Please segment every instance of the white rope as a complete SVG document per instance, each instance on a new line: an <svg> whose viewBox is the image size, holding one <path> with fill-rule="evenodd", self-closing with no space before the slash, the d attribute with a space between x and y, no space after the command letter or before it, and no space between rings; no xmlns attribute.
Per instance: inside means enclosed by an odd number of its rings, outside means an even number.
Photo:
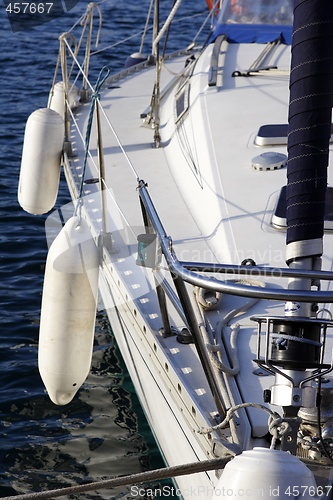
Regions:
<svg viewBox="0 0 333 500"><path fill-rule="evenodd" d="M249 402L250 403L244 403L236 405L227 411L226 416L222 422L214 426L206 428L200 428L198 431L199 434L207 434L220 429L227 427L230 421L233 417L235 412L241 409L252 407L254 408L261 409L269 414L272 418L276 419L277 418L281 418L278 413L271 410L263 405Z"/></svg>
<svg viewBox="0 0 333 500"><path fill-rule="evenodd" d="M165 62L164 58L161 62L164 69L170 74L177 77L183 76L189 72L190 67L194 62L194 61L187 65L183 70L178 73L171 71L168 66Z"/></svg>
<svg viewBox="0 0 333 500"><path fill-rule="evenodd" d="M182 0L177 0L176 4L175 4L170 13L164 25L157 36L153 42L153 54L157 53L156 52L156 47L159 42L167 29L171 23L179 7Z"/></svg>
<svg viewBox="0 0 333 500"><path fill-rule="evenodd" d="M287 418L281 417L278 413L271 410L263 405L249 402L236 405L228 410L225 418L220 424L206 428L200 428L197 432L200 434L208 434L220 429L225 428L233 417L235 412L240 409L249 408L254 408L263 410L269 414L268 429L272 437L270 449L274 449L277 440L282 438L284 434L290 431L290 427L289 422L301 421L300 417L291 418Z"/></svg>
<svg viewBox="0 0 333 500"><path fill-rule="evenodd" d="M221 357L224 350L224 345L225 341L223 338L224 330L229 321L246 312L257 303L259 299L250 299L244 304L232 310L227 314L224 317L216 326L215 333L216 344L211 344L207 346L210 351L215 354L219 352ZM229 341L230 347L230 361L231 366L224 363L217 358L216 355L212 356L212 361L217 368L230 376L234 376L238 374L240 369L237 346L237 339L240 328L240 324L236 323L231 325L230 326L231 332ZM255 280L231 280L232 282L254 286L266 287L265 283ZM217 341L220 337L222 342Z"/></svg>
<svg viewBox="0 0 333 500"><path fill-rule="evenodd" d="M74 52L75 56L76 57L79 52L84 35L86 28L86 24L82 30L82 31L79 42L76 45L75 43L75 48ZM74 69L75 65L75 61L73 58L71 69L70 69L68 78L70 79ZM78 80L80 73L79 71L75 79L75 83ZM85 63L85 60L84 61Z"/></svg>
<svg viewBox="0 0 333 500"><path fill-rule="evenodd" d="M57 78L58 71L61 60L61 50L59 50L58 55L56 66L55 70L52 84L49 96L47 107L50 108L51 106L52 100L54 96L54 90Z"/></svg>
<svg viewBox="0 0 333 500"><path fill-rule="evenodd" d="M80 41L76 44L74 53L76 57L81 47L82 42L89 22L93 22L94 7L96 7L98 11L99 15L99 27L96 38L96 49L98 46L99 40L102 27L102 13L100 7L91 1L88 5L84 14L80 18L73 26L68 32L69 34L79 23L83 28L80 37ZM73 57L72 67L69 73L69 79L74 67L75 60ZM88 34L87 46L91 44L90 34ZM86 61L86 55L83 62L84 65ZM79 73L78 74L75 81L78 79Z"/></svg>
<svg viewBox="0 0 333 500"><path fill-rule="evenodd" d="M98 105L105 118L105 119L115 138L130 168L135 176L137 181L139 181L139 176L136 170L124 148L110 120L100 102L98 100ZM65 37L63 37L66 46L74 62L77 66L79 70L78 74L75 79L74 85L78 78L80 73L81 73L88 86L93 93L94 89L87 76L82 66L77 59L77 49L73 51ZM176 13L181 2L181 0L177 0L177 1L170 13L162 29L153 43L157 44L170 24ZM73 26L70 30L71 32L79 23L82 25L87 23L88 18L92 15L93 7L97 6L100 16L100 23L101 21L101 11L98 5L92 2L88 6L85 13L80 18ZM110 46L100 50L91 53L91 55L98 53L122 43L142 33L144 34L152 27L147 27L147 23L144 30ZM72 111L70 109L70 113L81 138L84 144L84 139L77 125ZM98 172L98 168L92 157L91 153L89 152L89 157ZM114 198L110 192L109 192L114 202L115 202ZM190 16L187 18L196 17L194 16ZM97 40L99 37L98 33Z"/></svg>
<svg viewBox="0 0 333 500"><path fill-rule="evenodd" d="M93 12L95 7L97 8L99 15L99 27L97 32L95 45L97 49L99 43L100 35L102 27L102 12L98 4L94 3L95 2L90 2L87 7L85 14L82 16L80 25L85 26L90 22L92 17L93 17Z"/></svg>
<svg viewBox="0 0 333 500"><path fill-rule="evenodd" d="M231 376L237 375L240 369L239 358L238 360L237 344L237 340L238 334L240 330L240 324L236 323L230 326L231 331L230 338L229 342L230 342L231 351L230 356L231 354L231 363L232 367L225 364L214 356L213 361L216 366L219 370L224 372ZM207 347L213 352L222 352L222 344L214 344Z"/></svg>
<svg viewBox="0 0 333 500"><path fill-rule="evenodd" d="M72 52L69 42L68 43L67 38L69 38L71 43L73 44L75 48L74 50L76 51L77 47L75 36L68 32L62 34L59 38L60 43L59 54L63 79L63 81L65 89L66 89L69 82L70 75L68 74L67 67L67 57L65 48L63 45L63 41L71 51ZM57 68L58 64L57 63L56 69L59 69ZM66 74L63 74L65 70Z"/></svg>

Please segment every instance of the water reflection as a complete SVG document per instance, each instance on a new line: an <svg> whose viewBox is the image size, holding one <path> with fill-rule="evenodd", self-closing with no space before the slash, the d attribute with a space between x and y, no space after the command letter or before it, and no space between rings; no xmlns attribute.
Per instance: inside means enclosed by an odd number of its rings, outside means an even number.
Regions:
<svg viewBox="0 0 333 500"><path fill-rule="evenodd" d="M0 496L70 486L85 482L96 481L119 475L130 474L151 468L162 467L163 465L135 395L128 375L118 354L105 313L98 313L92 369L87 381L71 403L63 407L58 407L51 402L39 383L40 397L25 397L22 393L15 403L5 403L1 406L0 421L0 460L1 464L0 475L1 483ZM129 488L122 487L111 490L105 490L79 495L79 499L90 498L121 498L129 493ZM32 365L32 372L37 369Z"/></svg>

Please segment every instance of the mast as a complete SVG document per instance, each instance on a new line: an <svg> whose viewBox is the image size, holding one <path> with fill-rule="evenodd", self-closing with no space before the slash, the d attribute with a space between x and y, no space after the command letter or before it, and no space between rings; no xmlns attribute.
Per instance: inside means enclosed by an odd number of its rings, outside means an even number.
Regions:
<svg viewBox="0 0 333 500"><path fill-rule="evenodd" d="M287 221L287 262L290 267L300 267L304 269L315 269L321 266L320 261L323 250L324 218L325 214L325 197L327 186L327 173L329 146L331 131L331 114L333 102L333 2L329 0L295 0L290 86L288 150ZM298 280L290 282L290 288L308 289L312 286L310 281ZM304 307L297 306L298 315L310 317L309 304Z"/></svg>
<svg viewBox="0 0 333 500"><path fill-rule="evenodd" d="M288 266L300 270L320 270L323 251L323 244L325 209L325 199L327 187L327 170L329 155L329 144L331 133L331 118L333 102L333 0L294 0L294 18L290 83L287 185L287 242L286 258ZM275 384L271 388L267 401L284 407L284 417L290 419L290 427L281 440L281 449L296 454L299 423L296 417L301 407L311 408L316 406L316 389L311 380L318 378L326 367L323 363L323 340L326 335L326 328L316 316L316 305L311 303L286 302L285 316L266 321L272 324L272 338L270 366L275 373ZM289 281L289 289L309 291L313 285L320 287L319 279L315 282L307 278L295 278Z"/></svg>

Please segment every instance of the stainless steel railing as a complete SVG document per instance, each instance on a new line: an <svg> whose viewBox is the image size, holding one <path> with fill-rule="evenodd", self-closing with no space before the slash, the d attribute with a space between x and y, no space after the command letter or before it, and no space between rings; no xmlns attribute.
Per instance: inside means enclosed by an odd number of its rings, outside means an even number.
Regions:
<svg viewBox="0 0 333 500"><path fill-rule="evenodd" d="M212 273L230 273L244 275L249 275L294 278L305 278L312 279L329 280L333 279L333 273L325 271L300 270L285 268L274 268L259 266L243 266L203 263L180 262L177 258L172 246L172 239L168 236L158 215L154 205L151 199L144 181L140 181L138 188L139 193L142 204L159 239L161 250L165 257L169 268L172 273L184 281L203 288L228 294L252 298L282 301L290 301L328 303L333 302L333 291L325 291L293 290L285 288L274 288L268 287L264 288L233 283L202 275L197 273L209 272Z"/></svg>

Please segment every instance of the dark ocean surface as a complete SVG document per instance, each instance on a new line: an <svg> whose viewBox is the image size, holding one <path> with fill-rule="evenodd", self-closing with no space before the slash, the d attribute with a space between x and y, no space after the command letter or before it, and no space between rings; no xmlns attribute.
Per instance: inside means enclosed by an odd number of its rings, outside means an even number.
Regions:
<svg viewBox="0 0 333 500"><path fill-rule="evenodd" d="M141 408L114 340L109 322L103 309L97 313L95 343L92 368L89 377L72 402L64 407L54 405L47 396L37 368L37 352L41 297L47 246L45 236L45 216L34 216L24 212L17 202L17 189L25 122L32 111L46 106L58 52L58 35L69 30L86 8L87 2L82 0L69 12L40 26L13 33L2 0L0 4L0 114L1 141L0 220L0 270L1 274L0 341L0 497L33 491L52 489L162 467L164 463ZM99 4L104 16L99 49L113 44L139 31L144 23L149 4L148 0L109 0ZM170 37L170 49L182 48L189 43L206 16L204 0L184 1L175 19L199 13L204 13L183 23L175 22ZM92 73L91 82L95 82L100 68L107 64L113 73L123 67L126 57L139 49L141 36L128 40L125 45L111 48L92 57ZM133 498L128 487L79 495L72 498ZM56 209L70 201L66 185L62 178ZM170 0L161 0L162 20L171 5ZM159 498L170 498L173 490L169 486L168 493ZM207 36L208 26L202 35Z"/></svg>

